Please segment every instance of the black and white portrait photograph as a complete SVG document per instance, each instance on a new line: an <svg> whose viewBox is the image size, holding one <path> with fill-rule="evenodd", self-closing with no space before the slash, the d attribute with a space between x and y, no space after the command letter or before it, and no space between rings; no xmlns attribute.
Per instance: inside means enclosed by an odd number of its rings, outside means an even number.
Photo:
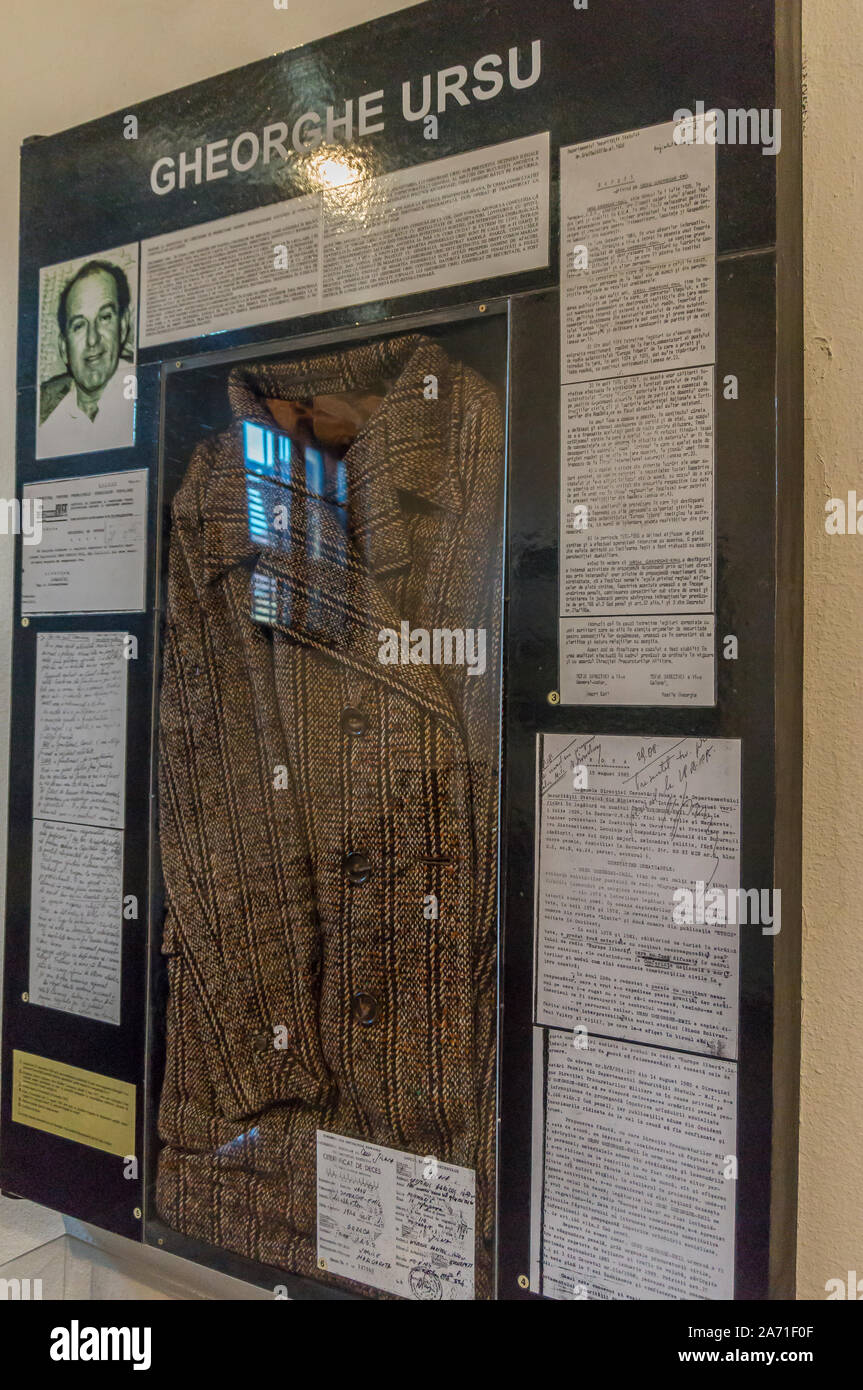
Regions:
<svg viewBox="0 0 863 1390"><path fill-rule="evenodd" d="M39 374L36 459L46 459L131 446L134 442L136 390L135 355L138 269L138 245L133 244L43 268L40 273L39 330Z"/></svg>

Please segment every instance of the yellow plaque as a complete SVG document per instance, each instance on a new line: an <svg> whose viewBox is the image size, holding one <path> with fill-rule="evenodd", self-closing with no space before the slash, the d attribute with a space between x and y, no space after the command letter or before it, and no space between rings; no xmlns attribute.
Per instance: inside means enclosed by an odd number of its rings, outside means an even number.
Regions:
<svg viewBox="0 0 863 1390"><path fill-rule="evenodd" d="M134 1155L135 1133L135 1085L26 1052L13 1050L12 1121L120 1156Z"/></svg>

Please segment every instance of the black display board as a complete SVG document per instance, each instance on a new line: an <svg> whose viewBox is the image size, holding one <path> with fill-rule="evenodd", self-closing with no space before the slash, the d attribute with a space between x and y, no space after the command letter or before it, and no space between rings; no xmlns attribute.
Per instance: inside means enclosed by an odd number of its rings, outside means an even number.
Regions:
<svg viewBox="0 0 863 1390"><path fill-rule="evenodd" d="M148 1067L148 961L157 961L160 923L150 911L152 748L160 515L158 471L166 376L200 354L284 350L318 335L402 329L428 313L506 312L509 321L511 368L506 602L499 1150L498 1298L531 1298L524 1286L529 1258L530 1115L536 734L558 731L708 735L742 739L742 881L782 887L782 935L744 935L741 966L736 1298L792 1297L795 1241L800 909L801 623L800 53L798 1L592 0L587 9L559 0L528 6L513 0L469 4L433 1L51 136L34 135L22 149L18 367L17 488L45 479L142 468L149 473L146 613L21 618L21 538L17 543L0 1166L2 1188L128 1236L144 1238L150 1159L146 1138L161 1080ZM737 634L741 659L718 662L718 705L703 709L573 709L548 702L557 684L559 418L558 151L563 146L665 122L698 99L708 108L781 108L783 141L778 160L752 144L717 148L717 375L736 374L741 398L716 404L717 636ZM371 177L545 131L551 133L549 267L239 328L138 351L135 447L40 461L36 459L40 269L309 193L315 189L313 161L301 155L156 193L152 180L155 163L251 131L383 91L384 128L351 141L350 153ZM38 632L129 631L139 642L129 670L123 893L138 898L139 916L123 923L121 1024L101 1023L28 1003L35 659ZM24 1051L111 1076L138 1088L136 1154L148 1156L131 1178L116 1157L12 1121L12 1051ZM433 140L401 115L401 84L491 55L526 54L541 45L541 76L524 90L505 82L492 99L447 104ZM344 1295L176 1238L154 1224L149 1238L270 1287L282 1281L299 1298Z"/></svg>

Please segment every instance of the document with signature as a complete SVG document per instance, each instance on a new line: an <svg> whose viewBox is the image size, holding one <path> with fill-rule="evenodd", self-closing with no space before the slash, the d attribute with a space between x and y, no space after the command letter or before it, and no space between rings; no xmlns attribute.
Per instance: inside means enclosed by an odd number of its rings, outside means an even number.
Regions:
<svg viewBox="0 0 863 1390"><path fill-rule="evenodd" d="M739 886L740 824L740 743L736 739L538 735L535 1023L730 1059L737 1057L738 949L740 932L759 928L720 920L722 912L710 910L716 890L735 895Z"/></svg>
<svg viewBox="0 0 863 1390"><path fill-rule="evenodd" d="M139 469L26 484L22 491L25 500L41 502L42 532L39 544L22 546L21 615L38 615L144 611L147 556L147 469Z"/></svg>
<svg viewBox="0 0 863 1390"><path fill-rule="evenodd" d="M317 1251L321 1269L417 1301L473 1300L474 1291L475 1211L475 1174L472 1170L328 1132L317 1131Z"/></svg>

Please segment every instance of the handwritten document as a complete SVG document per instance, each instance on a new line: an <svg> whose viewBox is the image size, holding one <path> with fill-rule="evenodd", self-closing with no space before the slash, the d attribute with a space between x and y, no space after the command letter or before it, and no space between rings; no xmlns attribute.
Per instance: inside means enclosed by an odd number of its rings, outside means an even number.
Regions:
<svg viewBox="0 0 863 1390"><path fill-rule="evenodd" d="M39 633L37 639L34 770L34 817L121 829L124 823L127 672L129 663L124 658L124 634L116 632Z"/></svg>
<svg viewBox="0 0 863 1390"><path fill-rule="evenodd" d="M541 1195L542 1225L533 1227L531 1280L535 1290L560 1300L729 1300L733 1298L737 1068L734 1063L590 1037L587 1048L579 1050L565 1033L536 1031L536 1045L544 1078L545 1118L543 1144L534 1148L534 1195Z"/></svg>
<svg viewBox="0 0 863 1390"><path fill-rule="evenodd" d="M33 829L29 993L31 1003L114 1024L120 1023L120 994L123 832L119 830L35 819Z"/></svg>
<svg viewBox="0 0 863 1390"><path fill-rule="evenodd" d="M535 1001L536 1023L727 1058L737 1055L738 942L741 926L711 921L713 914L698 911L709 889L736 891L739 887L740 741L708 738L542 735L538 736L538 825Z"/></svg>
<svg viewBox="0 0 863 1390"><path fill-rule="evenodd" d="M24 499L42 499L42 536L40 544L22 547L21 612L25 615L102 612L136 612L144 610L147 551L147 469L141 469L46 481L23 486Z"/></svg>
<svg viewBox="0 0 863 1390"><path fill-rule="evenodd" d="M560 694L564 705L713 705L715 701L714 411L715 315L715 148L674 142L674 121L561 149L561 471L560 494Z"/></svg>
<svg viewBox="0 0 863 1390"><path fill-rule="evenodd" d="M472 1170L319 1130L317 1136L317 1257L327 1271L411 1299L421 1301L472 1300L474 1293L475 1224L475 1174Z"/></svg>

